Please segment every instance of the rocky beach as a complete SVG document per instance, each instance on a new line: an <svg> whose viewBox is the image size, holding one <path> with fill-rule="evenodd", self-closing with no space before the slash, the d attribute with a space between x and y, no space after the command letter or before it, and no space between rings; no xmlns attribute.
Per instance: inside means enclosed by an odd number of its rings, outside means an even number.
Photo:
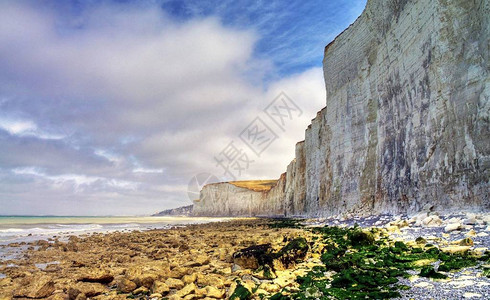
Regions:
<svg viewBox="0 0 490 300"><path fill-rule="evenodd" d="M244 219L155 230L88 234L68 237L65 241L55 238L27 243L16 243L5 247L26 247L17 258L1 261L0 271L5 277L0 280L0 299L256 299L359 299L363 298L436 299L461 299L465 298L488 299L490 282L489 274L490 214L439 215L429 211L411 217L386 215L368 217L338 216L326 219ZM371 270L387 276L368 284L362 274ZM388 262L394 266L379 265L379 261ZM384 253L382 258L373 253ZM359 262L356 253L363 257Z"/></svg>
<svg viewBox="0 0 490 300"><path fill-rule="evenodd" d="M302 11L309 1L286 5L283 11L265 10L261 1L214 5L220 10L236 6L237 16L200 15L188 24L179 18L194 10L181 3L165 13L159 5L133 5L110 9L109 1L91 1L87 11L81 11L84 1L73 1L53 19L44 4L26 8L16 4L0 10L6 26L0 26L0 39L15 50L0 52L0 74L0 108L9 118L0 117L0 218L25 218L21 227L0 226L0 300L25 299L75 300L99 299L191 300L195 299L268 300L365 299L490 299L490 23L490 1L444 0L367 0L364 11L343 32L307 30L299 18L310 21L324 0ZM288 157L275 130L281 130L284 141L289 141L284 125L297 111L299 119L315 94L309 73L275 72L275 61L268 61L268 53L287 52L280 61L289 67L323 43L305 44L302 51L295 52L292 46L304 44L304 40L289 36L288 27L300 28L301 35L338 36L328 40L323 53L324 103L293 148L294 156ZM170 222L154 224L133 219L99 224L94 217L83 217L74 223L42 223L39 219L57 215L150 215L155 207L169 208L148 218L170 218ZM265 53L254 53L265 47L254 42L279 19L295 11L299 13L262 39L284 37ZM275 90L282 92L258 114L246 111L256 103L244 103L251 97L261 103ZM249 15L249 28L220 21L239 20L252 7L259 7ZM226 177L217 181L212 173L196 173L212 166ZM273 159L261 167L247 168L258 159ZM327 11L316 19L334 24ZM49 47L39 47L38 36L46 40ZM186 224L178 224L172 219L186 216ZM282 174L270 171L282 162ZM193 204L181 208L186 195ZM237 123L242 120L250 125L243 130ZM350 11L346 0L339 12ZM302 62L304 69L320 63ZM186 13L170 14L182 6ZM266 15L267 19L255 19L257 13ZM223 150L222 141L230 141Z"/></svg>

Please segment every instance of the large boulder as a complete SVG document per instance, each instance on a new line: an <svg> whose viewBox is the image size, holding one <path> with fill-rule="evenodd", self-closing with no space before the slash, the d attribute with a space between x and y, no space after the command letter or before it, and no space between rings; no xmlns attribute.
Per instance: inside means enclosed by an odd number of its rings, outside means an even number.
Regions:
<svg viewBox="0 0 490 300"><path fill-rule="evenodd" d="M306 239L302 237L298 237L291 241L278 252L274 255L273 266L275 270L282 270L287 269L295 265L297 261L303 260L306 256L309 250L309 246Z"/></svg>
<svg viewBox="0 0 490 300"><path fill-rule="evenodd" d="M114 278L115 277L108 272L109 271L98 269L90 269L85 272L81 275L80 276L78 280L80 281L89 282L97 282L106 284L112 282Z"/></svg>
<svg viewBox="0 0 490 300"><path fill-rule="evenodd" d="M263 244L259 245L256 245L242 249L238 251L233 254L233 262L243 268L248 269L257 269L259 266L267 264L271 265L273 258L271 254L272 249L270 244Z"/></svg>
<svg viewBox="0 0 490 300"><path fill-rule="evenodd" d="M45 298L50 296L54 293L55 289L55 285L53 280L48 276L34 276L25 280L26 284L20 287L14 291L14 297L37 298Z"/></svg>

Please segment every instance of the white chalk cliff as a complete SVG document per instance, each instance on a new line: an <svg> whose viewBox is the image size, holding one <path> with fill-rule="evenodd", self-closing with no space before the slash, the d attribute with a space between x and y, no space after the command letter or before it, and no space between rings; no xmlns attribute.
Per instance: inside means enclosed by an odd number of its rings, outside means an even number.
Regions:
<svg viewBox="0 0 490 300"><path fill-rule="evenodd" d="M280 215L323 216L351 212L361 214L415 212L429 203L440 209L489 209L490 171L490 43L490 0L369 0L364 11L358 19L325 48L323 65L327 96L326 107L319 112L305 132L305 140L296 145L296 157L287 168L286 172L270 190L257 191L227 183L212 184L204 187L199 201L194 202L193 215Z"/></svg>

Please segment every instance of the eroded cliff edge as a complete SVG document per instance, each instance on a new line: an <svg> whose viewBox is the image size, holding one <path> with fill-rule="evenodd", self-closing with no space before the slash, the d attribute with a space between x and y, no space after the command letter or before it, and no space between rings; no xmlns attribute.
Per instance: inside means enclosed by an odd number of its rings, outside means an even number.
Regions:
<svg viewBox="0 0 490 300"><path fill-rule="evenodd" d="M489 209L490 147L490 82L489 69L490 1L444 0L370 0L361 16L347 29L326 47L323 64L327 96L326 107L319 112L305 132L305 140L296 145L296 157L273 188L266 192L259 192L223 183L205 186L201 192L201 198L194 206L194 215L287 215L322 216L351 212L360 214L414 212L429 203L441 209Z"/></svg>

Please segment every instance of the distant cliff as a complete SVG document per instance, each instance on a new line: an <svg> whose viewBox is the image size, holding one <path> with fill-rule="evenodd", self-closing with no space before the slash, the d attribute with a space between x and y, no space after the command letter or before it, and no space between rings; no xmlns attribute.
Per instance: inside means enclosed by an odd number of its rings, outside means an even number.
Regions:
<svg viewBox="0 0 490 300"><path fill-rule="evenodd" d="M473 1L459 0L410 1L406 0L369 0L363 13L354 23L326 47L323 64L327 96L326 107L319 112L305 132L305 140L296 145L296 156L274 187L267 191L255 191L225 183L213 184L204 187L193 211L194 215L288 215L321 216L350 212L363 214L380 213L416 212L429 202L440 209L489 209L490 171L490 79L489 72L490 0Z"/></svg>
<svg viewBox="0 0 490 300"><path fill-rule="evenodd" d="M168 209L157 213L151 216L189 216L192 214L193 206L194 205L187 205L189 206L184 206L172 209Z"/></svg>
<svg viewBox="0 0 490 300"><path fill-rule="evenodd" d="M193 215L202 216L281 216L285 213L283 197L284 193L285 177L284 173L279 180L236 181L210 184L205 186L201 192L199 200L194 201Z"/></svg>

